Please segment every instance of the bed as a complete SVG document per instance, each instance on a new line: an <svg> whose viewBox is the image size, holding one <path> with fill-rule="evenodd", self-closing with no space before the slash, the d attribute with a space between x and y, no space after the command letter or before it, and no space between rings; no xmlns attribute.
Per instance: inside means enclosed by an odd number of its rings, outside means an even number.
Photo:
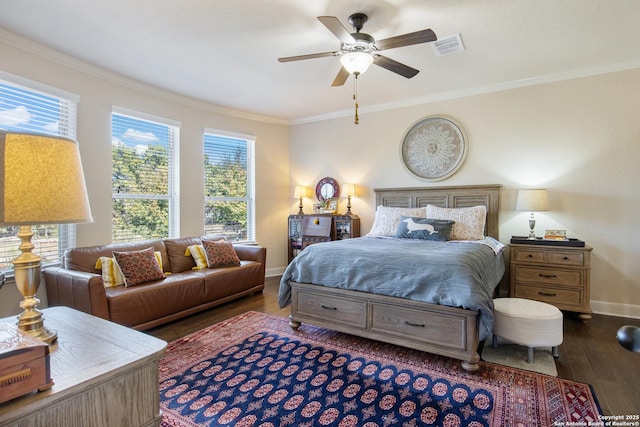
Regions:
<svg viewBox="0 0 640 427"><path fill-rule="evenodd" d="M311 245L302 252L289 264L281 279L278 301L281 307L291 304L290 326L294 329L299 328L302 322L458 359L466 371L476 371L479 367L478 343L491 334L493 322L493 294L504 273L504 261L498 237L499 185L474 185L469 186L392 189L375 189L377 212L372 230L377 235ZM401 239L389 236L389 230L380 233L381 212L406 213L417 212L416 208L429 209L433 212L452 212L448 208L456 208L456 212L483 210L484 229L472 231L493 238L463 242ZM460 221L448 227L464 227ZM409 226L409 220L403 215L402 220ZM450 229L438 228L444 233ZM433 227L425 232L434 233Z"/></svg>

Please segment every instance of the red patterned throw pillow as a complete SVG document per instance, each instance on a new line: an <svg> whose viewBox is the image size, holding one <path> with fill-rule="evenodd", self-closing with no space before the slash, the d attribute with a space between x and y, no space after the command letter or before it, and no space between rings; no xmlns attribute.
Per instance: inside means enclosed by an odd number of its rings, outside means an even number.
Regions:
<svg viewBox="0 0 640 427"><path fill-rule="evenodd" d="M236 266L240 265L240 260L231 242L203 240L203 245L206 254L207 262L209 268L225 266Z"/></svg>
<svg viewBox="0 0 640 427"><path fill-rule="evenodd" d="M122 252L113 251L113 255L124 276L125 286L135 286L147 282L163 279L165 277L152 248L148 248L140 251Z"/></svg>

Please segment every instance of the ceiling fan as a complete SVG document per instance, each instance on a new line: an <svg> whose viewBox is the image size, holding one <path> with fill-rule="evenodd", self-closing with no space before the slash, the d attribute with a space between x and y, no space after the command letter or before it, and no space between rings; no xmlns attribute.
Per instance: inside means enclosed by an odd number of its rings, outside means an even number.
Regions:
<svg viewBox="0 0 640 427"><path fill-rule="evenodd" d="M319 16L318 19L341 41L340 50L311 54L278 58L278 62L287 62L332 56L339 56L342 66L331 86L340 86L344 84L351 73L357 76L367 70L372 63L410 79L420 71L380 54L382 50L435 41L437 37L431 29L427 29L376 41L374 37L361 31L369 16L363 13L355 13L349 16L348 21L355 29L355 33L350 33L335 16Z"/></svg>

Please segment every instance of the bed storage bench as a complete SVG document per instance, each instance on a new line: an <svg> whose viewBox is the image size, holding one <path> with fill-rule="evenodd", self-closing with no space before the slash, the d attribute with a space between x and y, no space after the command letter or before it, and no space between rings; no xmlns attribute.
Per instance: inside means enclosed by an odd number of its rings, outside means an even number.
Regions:
<svg viewBox="0 0 640 427"><path fill-rule="evenodd" d="M480 357L477 351L479 342L477 332L477 312L453 307L436 306L400 298L296 282L291 282L291 307L290 324L293 329L298 329L303 321L318 326L363 337L391 343L461 360L463 368L468 371L478 370Z"/></svg>

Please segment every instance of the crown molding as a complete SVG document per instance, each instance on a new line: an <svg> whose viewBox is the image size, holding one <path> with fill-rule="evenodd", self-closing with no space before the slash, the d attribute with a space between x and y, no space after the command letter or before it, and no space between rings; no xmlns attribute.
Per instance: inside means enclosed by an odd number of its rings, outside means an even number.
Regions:
<svg viewBox="0 0 640 427"><path fill-rule="evenodd" d="M130 89L139 91L172 102L186 106L242 119L273 124L288 125L287 120L257 114L221 106L178 94L152 85L135 80L75 58L71 56L0 27L0 40L12 46L84 73Z"/></svg>
<svg viewBox="0 0 640 427"><path fill-rule="evenodd" d="M640 68L640 60L614 64L597 67L575 70L569 72L546 75L496 84L437 93L420 97L393 102L362 107L359 108L359 115L362 116L368 113L385 111L463 98L473 96L544 84L624 71L632 69ZM292 120L288 123L294 125L348 117L353 115L353 108L330 113Z"/></svg>

